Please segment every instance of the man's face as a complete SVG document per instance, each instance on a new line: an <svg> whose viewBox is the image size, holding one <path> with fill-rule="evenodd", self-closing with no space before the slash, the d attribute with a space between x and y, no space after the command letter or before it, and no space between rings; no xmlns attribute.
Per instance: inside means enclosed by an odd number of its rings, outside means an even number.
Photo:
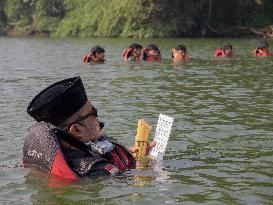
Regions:
<svg viewBox="0 0 273 205"><path fill-rule="evenodd" d="M181 57L185 57L186 55L186 51L184 50L177 50L177 52L173 52L173 54L174 58L178 58L179 59Z"/></svg>
<svg viewBox="0 0 273 205"><path fill-rule="evenodd" d="M160 54L158 50L148 50L148 54L147 52L148 56L148 57L152 57L157 58L161 55Z"/></svg>
<svg viewBox="0 0 273 205"><path fill-rule="evenodd" d="M181 56L185 56L186 55L186 51L184 50L178 50L178 52Z"/></svg>
<svg viewBox="0 0 273 205"><path fill-rule="evenodd" d="M75 131L70 132L74 137L83 142L86 142L96 140L100 138L102 134L102 132L99 125L98 117L92 115L81 121L74 124L78 125L77 126ZM80 115L83 117L92 112L92 109L94 109L92 105L88 100L85 105L82 107ZM71 127L70 130L72 129Z"/></svg>
<svg viewBox="0 0 273 205"><path fill-rule="evenodd" d="M232 56L232 49L227 49L223 52L225 52L225 56L229 56L227 57Z"/></svg>
<svg viewBox="0 0 273 205"><path fill-rule="evenodd" d="M105 61L104 57L104 53L97 52L95 55L96 61L99 62L104 62Z"/></svg>
<svg viewBox="0 0 273 205"><path fill-rule="evenodd" d="M134 50L133 48L133 56L136 58L140 58L141 53L141 49L139 49L135 48Z"/></svg>

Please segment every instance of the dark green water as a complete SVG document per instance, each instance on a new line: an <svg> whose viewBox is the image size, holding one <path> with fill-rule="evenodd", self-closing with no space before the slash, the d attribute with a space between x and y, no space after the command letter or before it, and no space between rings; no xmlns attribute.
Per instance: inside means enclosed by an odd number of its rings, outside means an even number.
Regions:
<svg viewBox="0 0 273 205"><path fill-rule="evenodd" d="M252 58L251 51L257 44L259 40L239 39L154 39L137 41L145 45L152 43L159 44L163 57L162 63L123 63L121 56L122 50L135 40L129 39L58 39L0 38L0 52L1 56L0 67L0 121L0 204L165 204L273 204L273 94L273 58ZM26 169L17 166L22 157L22 149L26 131L33 121L25 112L27 106L31 99L42 89L54 82L75 75L81 75L90 99L98 108L100 119L106 122L106 132L128 146L133 145L138 120L141 116L155 128L159 113L165 113L175 118L172 132L164 161L146 170L133 170L120 177L89 179L62 188L48 189L48 178L31 173ZM94 44L101 44L106 50L106 63L98 65L86 65L82 63L82 57ZM191 60L174 65L170 59L170 50L176 43L184 43L190 52ZM234 45L235 58L216 61L213 57L214 48L225 42L230 42ZM270 47L273 51L273 41Z"/></svg>

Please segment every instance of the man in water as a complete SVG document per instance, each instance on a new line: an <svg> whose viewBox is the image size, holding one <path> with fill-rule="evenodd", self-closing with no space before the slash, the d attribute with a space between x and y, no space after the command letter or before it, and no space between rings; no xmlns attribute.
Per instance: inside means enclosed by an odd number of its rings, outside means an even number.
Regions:
<svg viewBox="0 0 273 205"><path fill-rule="evenodd" d="M265 41L261 41L259 46L255 49L254 50L252 53L253 53L253 56L264 57L268 56L272 56L272 54L269 50L269 48L268 50L269 46L267 42Z"/></svg>
<svg viewBox="0 0 273 205"><path fill-rule="evenodd" d="M108 137L102 133L103 123L98 120L98 114L96 109L92 103L88 100L80 77L74 77L57 82L40 92L30 103L27 109L28 114L34 118L37 122L29 128L23 150L23 162L27 165L35 166L41 170L64 178L75 179L86 176L109 175L115 175L123 172L135 166L135 159L127 149L113 138Z"/></svg>
<svg viewBox="0 0 273 205"><path fill-rule="evenodd" d="M233 53L232 49L232 45L228 44L225 44L223 45L219 48L216 49L215 52L214 56L217 58L220 56L224 58L225 57L232 57Z"/></svg>
<svg viewBox="0 0 273 205"><path fill-rule="evenodd" d="M105 50L101 47L98 45L94 47L93 47L90 52L83 57L84 64L85 63L101 63L105 61L104 56Z"/></svg>
<svg viewBox="0 0 273 205"><path fill-rule="evenodd" d="M174 62L178 62L177 61L189 59L188 55L187 54L187 50L185 46L183 45L177 45L176 47L172 49L171 54Z"/></svg>
<svg viewBox="0 0 273 205"><path fill-rule="evenodd" d="M147 61L148 62L159 62L161 59L161 54L159 49L157 45L153 44L148 45L146 48L145 47L142 51L143 60Z"/></svg>
<svg viewBox="0 0 273 205"><path fill-rule="evenodd" d="M137 62L139 61L141 56L142 46L140 44L134 43L129 46L129 48L125 49L122 54L122 55L124 59L124 61L133 61Z"/></svg>

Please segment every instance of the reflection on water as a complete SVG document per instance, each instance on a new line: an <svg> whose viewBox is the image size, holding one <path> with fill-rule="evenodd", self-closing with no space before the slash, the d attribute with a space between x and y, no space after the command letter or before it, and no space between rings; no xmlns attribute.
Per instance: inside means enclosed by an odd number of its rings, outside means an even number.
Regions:
<svg viewBox="0 0 273 205"><path fill-rule="evenodd" d="M123 63L121 56L122 50L135 40L129 39L96 39L82 40L76 39L0 38L1 61L0 66L0 105L1 109L0 140L0 203L27 204L31 203L70 204L77 202L81 204L158 204L163 203L178 204L182 202L188 204L204 203L215 204L272 204L273 182L273 139L273 101L273 58L252 58L250 53L259 40L225 39L152 39L162 49L163 59L161 63ZM26 108L30 100L43 88L55 81L80 74L84 83L89 97L98 109L98 114L106 124L105 131L109 134L128 146L133 145L137 120L142 117L155 128L159 113L169 114L175 118L173 129L164 161L160 164L155 164L144 170L133 170L117 178L100 178L83 180L62 188L48 189L49 179L16 167L22 157L22 148L27 127L34 122L26 113ZM106 50L106 63L97 65L86 65L81 62L82 57L94 44L101 44ZM170 61L170 48L179 42L186 45L192 58L188 61L176 63ZM230 42L234 45L235 57L231 59L213 60L213 49L224 42ZM143 45L147 45L150 40L139 40Z"/></svg>

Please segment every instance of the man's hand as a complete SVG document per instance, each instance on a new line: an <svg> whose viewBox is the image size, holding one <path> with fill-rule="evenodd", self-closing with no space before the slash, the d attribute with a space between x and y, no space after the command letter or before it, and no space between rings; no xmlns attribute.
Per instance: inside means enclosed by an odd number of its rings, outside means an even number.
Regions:
<svg viewBox="0 0 273 205"><path fill-rule="evenodd" d="M156 141L154 140L150 143L148 143L147 148L147 153L146 151L147 155L151 149L156 145ZM129 147L128 150L132 153L133 153L137 152L137 148L135 147Z"/></svg>

